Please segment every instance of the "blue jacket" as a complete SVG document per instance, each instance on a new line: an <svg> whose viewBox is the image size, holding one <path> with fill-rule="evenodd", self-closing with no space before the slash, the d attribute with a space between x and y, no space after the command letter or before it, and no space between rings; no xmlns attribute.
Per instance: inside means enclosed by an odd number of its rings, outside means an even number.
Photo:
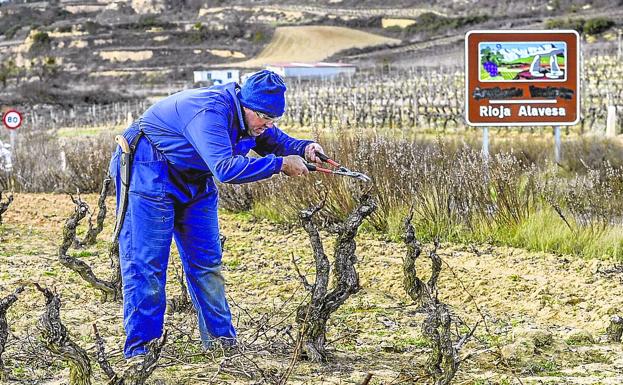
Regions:
<svg viewBox="0 0 623 385"><path fill-rule="evenodd" d="M186 90L172 95L156 103L145 112L140 120L140 127L150 141L164 156L170 165L188 180L212 174L222 183L246 183L268 178L280 172L283 160L281 156L294 155L304 156L304 148L313 141L294 139L274 126L257 137L252 137L247 134L241 106L237 95L240 87L235 82L224 85ZM246 156L251 149L263 157L257 158Z"/></svg>

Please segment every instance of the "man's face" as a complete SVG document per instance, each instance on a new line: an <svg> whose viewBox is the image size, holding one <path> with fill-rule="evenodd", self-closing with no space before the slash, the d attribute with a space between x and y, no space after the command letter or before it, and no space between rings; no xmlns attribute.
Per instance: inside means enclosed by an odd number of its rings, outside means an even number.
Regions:
<svg viewBox="0 0 623 385"><path fill-rule="evenodd" d="M273 127L273 121L269 119L262 118L254 111L243 106L244 113L245 125L246 125L248 134L253 137L256 137L262 134L267 129Z"/></svg>

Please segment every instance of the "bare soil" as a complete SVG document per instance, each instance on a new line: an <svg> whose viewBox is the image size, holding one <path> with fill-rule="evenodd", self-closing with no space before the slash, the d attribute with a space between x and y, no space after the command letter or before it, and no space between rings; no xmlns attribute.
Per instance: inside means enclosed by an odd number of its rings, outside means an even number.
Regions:
<svg viewBox="0 0 623 385"><path fill-rule="evenodd" d="M270 43L254 58L245 62L228 64L243 67L256 67L271 63L288 62L314 62L321 61L343 50L353 48L361 48L386 44L397 44L401 41L349 28L326 26L291 26L291 27L277 27Z"/></svg>
<svg viewBox="0 0 623 385"><path fill-rule="evenodd" d="M623 312L623 272L613 261L588 260L485 245L443 245L439 252L445 263L440 282L440 296L467 325L479 323L475 339L466 345L461 355L472 354L462 365L455 384L588 384L623 384L623 350L621 344L605 343L604 333L611 315ZM202 353L193 313L168 314L165 327L169 330L169 341L151 382L197 384L207 382L233 384L274 383L285 373L290 363L296 331L294 312L306 295L292 266L293 255L309 280L313 280L313 264L307 236L300 227L278 225L243 214L221 213L221 231L227 238L223 260L228 293L241 345L236 351ZM113 367L121 371L125 364L121 354L124 336L121 304L112 302L102 303L97 292L58 262L56 255L64 221L74 208L67 195L37 194L16 194L14 203L5 214L0 229L0 296L4 297L20 285L28 285L8 314L11 332L4 357L9 376L6 383L67 383L68 368L40 349L38 323L45 301L31 284L35 282L55 289L62 298L61 317L76 342L95 358L92 324L96 323L107 344ZM372 384L408 383L419 376L419 383L427 383L420 367L430 351L420 331L422 316L402 289L402 258L405 253L404 245L385 240L381 235L365 232L358 236L358 265L362 290L348 300L330 321L328 338L331 357L329 364L297 363L287 382L294 384L360 384L368 372L373 374ZM93 266L97 274L105 278L110 274L107 250L113 221L110 214L97 246L71 252ZM169 298L181 292L175 276L181 267L174 247L168 275ZM94 384L106 383L102 371L94 365ZM97 196L83 196L94 209ZM419 267L425 276L428 266L424 257ZM333 246L329 234L325 234L327 252Z"/></svg>

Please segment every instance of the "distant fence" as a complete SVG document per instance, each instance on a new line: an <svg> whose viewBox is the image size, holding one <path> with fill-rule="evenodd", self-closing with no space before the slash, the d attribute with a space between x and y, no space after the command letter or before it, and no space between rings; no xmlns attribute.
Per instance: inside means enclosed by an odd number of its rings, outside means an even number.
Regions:
<svg viewBox="0 0 623 385"><path fill-rule="evenodd" d="M57 129L68 127L78 127L113 126L124 124L129 120L134 119L142 114L146 108L148 108L150 103L145 100L137 100L129 102L114 103L107 105L86 105L78 106L68 109L60 109L55 106L47 105L38 105L34 106L29 110L24 112L25 119L24 124L33 128Z"/></svg>

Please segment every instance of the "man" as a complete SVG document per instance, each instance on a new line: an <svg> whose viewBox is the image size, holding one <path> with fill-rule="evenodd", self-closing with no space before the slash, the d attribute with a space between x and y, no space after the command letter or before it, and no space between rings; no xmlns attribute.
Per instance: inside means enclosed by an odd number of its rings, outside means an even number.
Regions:
<svg viewBox="0 0 623 385"><path fill-rule="evenodd" d="M293 139L273 125L285 111L285 84L277 74L264 70L250 76L241 88L237 83L183 91L165 98L151 107L124 132L123 136L132 145L133 153L125 214L119 233L120 256L124 299L124 326L126 333L124 352L126 358L145 354L147 342L162 336L166 303L165 294L166 272L172 236L175 240L186 276L191 299L197 311L202 344L208 349L216 338L227 344L235 343L236 334L224 290L224 282L221 272L221 251L217 210L218 206L218 193L214 178L224 183L246 183L265 179L282 172L290 177L309 173L302 156L311 162L319 162L314 153L323 147L311 141ZM121 186L120 151L119 147L111 160L110 171L116 182L118 218L120 201L124 192ZM256 158L246 156L251 148L262 157Z"/></svg>

